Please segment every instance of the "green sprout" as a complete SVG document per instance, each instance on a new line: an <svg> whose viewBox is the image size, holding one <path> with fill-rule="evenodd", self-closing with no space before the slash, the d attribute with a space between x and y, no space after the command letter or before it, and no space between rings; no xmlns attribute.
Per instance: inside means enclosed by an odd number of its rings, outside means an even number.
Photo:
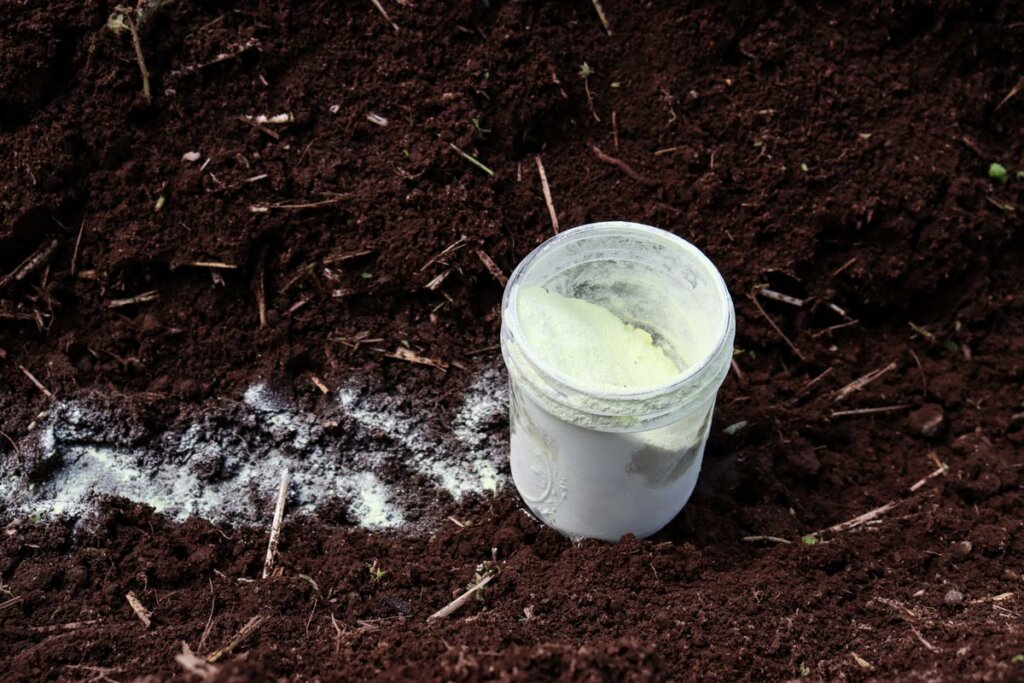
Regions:
<svg viewBox="0 0 1024 683"><path fill-rule="evenodd" d="M810 676L811 672L810 668L805 665L807 664L801 663L799 668L799 672L800 676L805 678Z"/></svg>
<svg viewBox="0 0 1024 683"><path fill-rule="evenodd" d="M1012 657L1010 661L1014 664L1019 664L1024 663L1024 653L1020 653L1022 654L1017 654Z"/></svg>
<svg viewBox="0 0 1024 683"><path fill-rule="evenodd" d="M126 31L130 33L132 43L142 80L142 91L147 102L151 102L151 88L149 74L142 50L140 35L140 28L159 7L162 0L139 0L138 5L134 8L118 5L114 8L114 12L109 16L106 25L107 29L115 35L119 35Z"/></svg>
<svg viewBox="0 0 1024 683"><path fill-rule="evenodd" d="M368 568L371 580L379 583L389 572L378 565L376 558Z"/></svg>
<svg viewBox="0 0 1024 683"><path fill-rule="evenodd" d="M10 586L0 581L0 596L7 597L13 597L13 592Z"/></svg>
<svg viewBox="0 0 1024 683"><path fill-rule="evenodd" d="M805 173L809 173L809 166L805 163L801 163L800 166L801 170Z"/></svg>
<svg viewBox="0 0 1024 683"><path fill-rule="evenodd" d="M1008 172L1005 166L996 162L990 164L988 172L989 177L1001 183L1006 184L1008 177Z"/></svg>
<svg viewBox="0 0 1024 683"><path fill-rule="evenodd" d="M587 62L583 62L580 67L579 72L579 76L584 79L587 79L595 73L593 69Z"/></svg>
<svg viewBox="0 0 1024 683"><path fill-rule="evenodd" d="M801 542L805 545L812 546L818 543L817 537L812 534L802 536Z"/></svg>
<svg viewBox="0 0 1024 683"><path fill-rule="evenodd" d="M474 575L473 580L466 585L466 590L471 590L492 573L482 565L477 567ZM475 590L475 598L480 602L485 602L484 592L489 587L485 586L481 586Z"/></svg>

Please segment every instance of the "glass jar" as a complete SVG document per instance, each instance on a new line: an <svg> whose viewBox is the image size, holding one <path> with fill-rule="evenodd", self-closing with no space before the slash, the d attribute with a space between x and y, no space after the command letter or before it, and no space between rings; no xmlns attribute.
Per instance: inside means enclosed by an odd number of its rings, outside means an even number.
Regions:
<svg viewBox="0 0 1024 683"><path fill-rule="evenodd" d="M571 538L594 538L616 541L628 532L643 538L658 531L682 509L695 487L710 426L717 392L730 367L735 331L734 306L724 281L712 262L692 244L666 231L640 224L614 221L581 226L558 234L535 249L513 272L503 296L501 346L510 379L511 470L515 485L528 506L543 522ZM602 306L630 325L645 330L680 370L661 385L641 390L597 391L549 364L529 344L521 326L519 292L525 286L539 286L556 293Z"/></svg>

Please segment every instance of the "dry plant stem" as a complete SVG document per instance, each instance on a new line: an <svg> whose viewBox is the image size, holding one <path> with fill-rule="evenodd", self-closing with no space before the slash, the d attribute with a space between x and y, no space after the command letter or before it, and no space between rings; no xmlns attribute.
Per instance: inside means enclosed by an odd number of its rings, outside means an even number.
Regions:
<svg viewBox="0 0 1024 683"><path fill-rule="evenodd" d="M138 29L138 25L134 19L126 14L124 20L130 32L131 38L142 80L142 86L143 94L147 102L151 102L151 90L149 73L144 58Z"/></svg>
<svg viewBox="0 0 1024 683"><path fill-rule="evenodd" d="M945 475L948 470L947 466L940 463L939 467L931 473L914 484L908 489L912 492L915 492L927 484L927 482L939 476Z"/></svg>
<svg viewBox="0 0 1024 683"><path fill-rule="evenodd" d="M741 540L745 542L770 542L780 544L792 544L792 541L781 537L761 535L757 535L755 536L751 536L743 537Z"/></svg>
<svg viewBox="0 0 1024 683"><path fill-rule="evenodd" d="M849 520L815 532L809 535L819 537L827 533L840 533L863 525L882 516L904 502L900 500L898 501L892 501L869 511Z"/></svg>
<svg viewBox="0 0 1024 683"><path fill-rule="evenodd" d="M765 298L788 304L793 306L800 307L804 305L805 301L802 299L788 295L766 288L762 288L757 291L758 293Z"/></svg>
<svg viewBox="0 0 1024 683"><path fill-rule="evenodd" d="M600 1L601 0L591 0L600 21L605 30L610 37L612 34L608 20Z"/></svg>
<svg viewBox="0 0 1024 683"><path fill-rule="evenodd" d="M583 81L589 109L596 123L600 123L601 121L595 110L593 103L593 99L592 94L589 88L589 82L588 78L584 78Z"/></svg>
<svg viewBox="0 0 1024 683"><path fill-rule="evenodd" d="M85 224L85 218L83 217L74 247L71 262L70 271L73 276L77 274L77 261L80 245L84 230Z"/></svg>
<svg viewBox="0 0 1024 683"><path fill-rule="evenodd" d="M847 410L835 411L829 415L833 418L847 416L865 415L876 414L900 411L910 407L910 404L900 404L897 405Z"/></svg>
<svg viewBox="0 0 1024 683"><path fill-rule="evenodd" d="M267 618L263 616L258 616L250 619L234 637L226 645L212 653L207 659L207 662L214 663L235 650L260 629Z"/></svg>
<svg viewBox="0 0 1024 683"><path fill-rule="evenodd" d="M217 269L232 270L237 269L237 266L223 262L211 261L195 261L187 264L188 266L195 267L213 269Z"/></svg>
<svg viewBox="0 0 1024 683"><path fill-rule="evenodd" d="M478 257L488 271L503 287L507 285L507 278L501 270L489 255L481 249L477 249L477 253Z"/></svg>
<svg viewBox="0 0 1024 683"><path fill-rule="evenodd" d="M159 292L156 290L151 290L132 297L111 300L107 303L109 308L118 308L141 303L151 302L159 299Z"/></svg>
<svg viewBox="0 0 1024 683"><path fill-rule="evenodd" d="M402 360L407 362L429 366L445 371L447 370L449 365L447 362L437 359L422 356L405 347L398 347L395 352L390 354L385 353L386 357Z"/></svg>
<svg viewBox="0 0 1024 683"><path fill-rule="evenodd" d="M18 282L22 280L45 263L55 251L58 245L58 240L53 240L40 248L14 270L14 271L0 279L0 289L12 282Z"/></svg>
<svg viewBox="0 0 1024 683"><path fill-rule="evenodd" d="M757 300L755 294L749 294L748 296L760 313L768 322L775 331L783 340L797 357L802 361L806 361L806 357L803 354L767 313Z"/></svg>
<svg viewBox="0 0 1024 683"><path fill-rule="evenodd" d="M130 606L136 615L147 629L151 626L151 619L152 613L142 605L141 601L137 597L131 590L125 596Z"/></svg>
<svg viewBox="0 0 1024 683"><path fill-rule="evenodd" d="M842 401L851 394L857 392L897 367L897 363L895 361L882 368L874 370L855 380L837 391L833 400L836 402Z"/></svg>
<svg viewBox="0 0 1024 683"><path fill-rule="evenodd" d="M458 597L441 609L429 616L427 620L428 623L439 619L448 617L463 606L472 599L476 592L486 586L495 576L495 574L488 574Z"/></svg>
<svg viewBox="0 0 1024 683"><path fill-rule="evenodd" d="M285 507L287 498L289 478L289 472L286 467L282 472L281 477L276 505L265 562L262 575L264 579L268 578L273 567L277 552Z"/></svg>
<svg viewBox="0 0 1024 683"><path fill-rule="evenodd" d="M400 30L399 26L391 20L389 16L380 1L381 0L370 0L376 8L387 22L391 25L395 32L399 32Z"/></svg>
<svg viewBox="0 0 1024 683"><path fill-rule="evenodd" d="M660 182L644 177L636 171L628 164L620 159L608 155L594 144L591 144L591 148L598 160L606 164L613 166L618 169L628 177L638 183L647 187L656 187L660 185Z"/></svg>
<svg viewBox="0 0 1024 683"><path fill-rule="evenodd" d="M266 303L265 278L266 247L260 254L256 272L255 291L257 301L259 325L262 329L268 325Z"/></svg>
<svg viewBox="0 0 1024 683"><path fill-rule="evenodd" d="M999 111L1005 104L1019 93L1024 86L1024 77L1021 77L1006 96L1003 98L995 108L995 111Z"/></svg>
<svg viewBox="0 0 1024 683"><path fill-rule="evenodd" d="M908 347L908 350L914 359L921 375L922 385L922 399L927 399L928 385L927 376L919 357L912 348Z"/></svg>
<svg viewBox="0 0 1024 683"><path fill-rule="evenodd" d="M535 160L541 182L542 190L554 233L557 234L560 230L556 211L554 207L550 188L542 161L539 155L536 155Z"/></svg>
<svg viewBox="0 0 1024 683"><path fill-rule="evenodd" d="M17 604L23 600L25 597L20 595L0 603L0 611L2 611Z"/></svg>
<svg viewBox="0 0 1024 683"><path fill-rule="evenodd" d="M430 259L420 268L418 272L422 272L428 268L429 266L442 259L449 254L461 248L466 244L468 240L466 236L462 235L458 240L447 247L438 254Z"/></svg>
<svg viewBox="0 0 1024 683"><path fill-rule="evenodd" d="M351 198L352 194L340 194L325 200L310 202L288 203L280 203L268 205L251 205L248 209L253 213L267 213L273 210L300 210L316 208L335 204Z"/></svg>
<svg viewBox="0 0 1024 683"><path fill-rule="evenodd" d="M38 633L52 633L62 631L69 631L88 626L100 623L101 619L88 620L43 626L30 626L28 630Z"/></svg>
<svg viewBox="0 0 1024 683"><path fill-rule="evenodd" d="M27 368L18 363L18 367L21 371L32 383L32 384L48 398L53 399L54 397L53 393L34 376Z"/></svg>

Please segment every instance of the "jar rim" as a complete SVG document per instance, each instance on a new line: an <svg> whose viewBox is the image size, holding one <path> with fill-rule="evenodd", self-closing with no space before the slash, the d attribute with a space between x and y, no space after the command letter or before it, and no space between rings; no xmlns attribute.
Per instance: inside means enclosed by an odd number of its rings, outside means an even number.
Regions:
<svg viewBox="0 0 1024 683"><path fill-rule="evenodd" d="M626 221L604 221L575 227L550 237L524 258L513 271L503 294L502 307L502 321L531 363L557 384L600 400L617 401L642 401L666 395L679 390L696 376L704 372L721 353L724 345L728 344L735 314L730 293L723 277L709 258L696 246L677 235L657 227ZM648 235L668 240L705 268L715 284L725 311L716 340L699 360L663 384L638 390L610 391L596 391L545 362L531 346L522 332L515 298L518 294L521 281L533 263L543 255L569 241L590 235L623 231ZM503 335L502 351L507 365L510 360Z"/></svg>

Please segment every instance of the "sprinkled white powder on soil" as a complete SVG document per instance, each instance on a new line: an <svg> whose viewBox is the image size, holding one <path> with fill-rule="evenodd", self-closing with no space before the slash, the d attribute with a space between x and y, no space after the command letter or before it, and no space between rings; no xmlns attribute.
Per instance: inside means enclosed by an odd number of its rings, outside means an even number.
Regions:
<svg viewBox="0 0 1024 683"><path fill-rule="evenodd" d="M87 516L100 497L114 495L146 504L178 521L196 515L215 522L266 524L271 514L281 469L290 468L289 514L310 514L326 503L341 501L351 520L363 528L379 530L408 528L423 515L408 512L447 507L467 496L492 494L504 484L508 434L503 425L507 402L507 386L502 372L487 370L470 386L454 419L436 422L454 426L448 431L430 426L428 420L401 408L401 402L390 396L366 395L354 386L339 389L337 407L316 414L293 407L262 383L249 387L240 402L226 401L155 438L146 438L146 433L116 406L80 400L57 403L35 433L21 441L23 476L0 476L0 510L14 516ZM438 488L425 487L412 474L423 475Z"/></svg>

